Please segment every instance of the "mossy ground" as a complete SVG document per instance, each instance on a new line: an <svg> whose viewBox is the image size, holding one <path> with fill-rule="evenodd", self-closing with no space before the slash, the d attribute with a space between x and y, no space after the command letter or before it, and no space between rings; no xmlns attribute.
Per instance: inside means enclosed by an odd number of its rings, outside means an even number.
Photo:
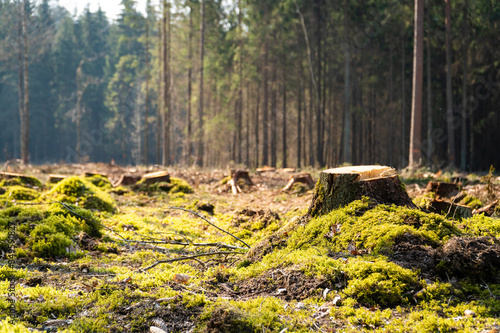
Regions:
<svg viewBox="0 0 500 333"><path fill-rule="evenodd" d="M36 191L40 196L29 201L5 200L0 211L0 244L4 252L9 250L8 227L16 223L16 266L13 271L4 265L0 270L0 312L9 317L8 278L16 278L16 318L0 321L0 331L27 332L27 328L45 329L50 328L66 332L146 332L153 325L170 332L288 332L476 332L499 329L500 301L500 275L496 269L487 270L487 274L458 274L459 262L455 262L446 249L464 239L481 239L477 246L491 246L492 252L500 234L500 220L479 215L469 219L456 221L437 214L428 214L416 209L379 205L362 200L310 220L302 219L311 201L312 193L283 193L278 191L288 180L289 175L282 175L282 182L265 189L255 189L237 196L215 192L209 181L196 186L174 180L170 184L179 190L126 191L123 195L114 194L104 179L70 178L48 190ZM172 205L192 209L253 247L268 238L268 250L259 256L250 256L241 242L188 212L169 209ZM146 271L140 270L158 261L210 252L226 253L161 264ZM196 170L196 177L211 179L210 171ZM88 206L88 197L98 197L100 204ZM202 209L209 202L213 207L213 216ZM254 182L267 182L272 178L254 177ZM65 205L47 202L64 200ZM29 207L19 203L40 203Z"/></svg>

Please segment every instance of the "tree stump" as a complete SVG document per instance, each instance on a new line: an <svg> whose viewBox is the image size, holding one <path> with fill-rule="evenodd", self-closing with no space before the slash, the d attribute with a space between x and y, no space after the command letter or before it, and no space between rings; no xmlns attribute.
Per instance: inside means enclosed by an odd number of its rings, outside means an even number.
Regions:
<svg viewBox="0 0 500 333"><path fill-rule="evenodd" d="M122 174L118 180L114 184L113 182L113 187L123 186L134 185L141 179L141 176L137 175L132 175Z"/></svg>
<svg viewBox="0 0 500 333"><path fill-rule="evenodd" d="M49 183L54 184L58 183L59 182L68 177L67 175L49 174Z"/></svg>
<svg viewBox="0 0 500 333"><path fill-rule="evenodd" d="M250 185L254 185L249 175L248 171L242 170L231 170L231 179L227 183L231 186L232 192L235 195L242 192L242 191L238 183L240 179L245 181L246 184Z"/></svg>
<svg viewBox="0 0 500 333"><path fill-rule="evenodd" d="M472 217L472 210L470 207L457 204L450 202L446 200L438 199L434 199L425 207L431 212L441 214L446 216L450 218L467 218Z"/></svg>
<svg viewBox="0 0 500 333"><path fill-rule="evenodd" d="M167 171L159 171L157 172L149 173L142 176L142 179L143 183L148 185L161 182L170 182L170 177Z"/></svg>
<svg viewBox="0 0 500 333"><path fill-rule="evenodd" d="M451 198L458 194L460 191L461 184L459 183L455 183L437 182L429 181L425 191L427 193L432 192L436 193L437 198L438 197L445 198Z"/></svg>
<svg viewBox="0 0 500 333"><path fill-rule="evenodd" d="M385 166L355 166L330 169L321 172L320 177L315 189L312 203L309 209L308 213L311 217L326 214L332 210L346 205L353 201L361 199L364 196L369 197L379 204L394 204L400 206L406 206L412 208L416 208L407 193L404 185L393 168Z"/></svg>
<svg viewBox="0 0 500 333"><path fill-rule="evenodd" d="M301 183L306 184L309 188L313 188L315 185L315 183L309 173L302 173L304 174L293 175L290 179L286 186L282 190L286 191L290 190L293 186L293 185L297 183Z"/></svg>

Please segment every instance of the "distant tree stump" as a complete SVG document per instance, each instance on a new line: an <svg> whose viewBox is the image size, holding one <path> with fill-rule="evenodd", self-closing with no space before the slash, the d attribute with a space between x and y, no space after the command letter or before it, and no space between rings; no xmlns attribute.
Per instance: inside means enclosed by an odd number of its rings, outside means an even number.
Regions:
<svg viewBox="0 0 500 333"><path fill-rule="evenodd" d="M321 172L320 177L315 189L312 203L307 214L311 216L316 216L326 214L332 210L346 205L353 201L361 199L364 196L371 198L377 203L382 204L394 204L400 206L406 206L412 208L416 207L408 195L404 185L399 178L396 171L392 167L371 165L369 166L355 166L330 169Z"/></svg>
<svg viewBox="0 0 500 333"><path fill-rule="evenodd" d="M445 198L450 198L456 195L460 192L460 188L461 184L454 183L438 182L429 181L425 191L427 193L432 192L436 193L437 198L438 197Z"/></svg>
<svg viewBox="0 0 500 333"><path fill-rule="evenodd" d="M134 185L141 179L141 176L137 175L134 175L122 174L118 180L114 183L113 182L113 187L123 186Z"/></svg>
<svg viewBox="0 0 500 333"><path fill-rule="evenodd" d="M143 175L141 181L142 179L143 183L148 185L161 182L165 182L169 183L170 181L170 177L167 171L158 171L156 172L150 173Z"/></svg>
<svg viewBox="0 0 500 333"><path fill-rule="evenodd" d="M52 184L55 184L59 182L68 177L67 175L50 174L48 182Z"/></svg>
<svg viewBox="0 0 500 333"><path fill-rule="evenodd" d="M235 195L242 192L242 191L239 185L239 180L243 180L247 185L254 185L249 175L248 171L242 170L231 170L231 179L227 182L231 186L232 192Z"/></svg>
<svg viewBox="0 0 500 333"><path fill-rule="evenodd" d="M283 189L285 191L292 189L293 185L297 184L298 183L306 184L309 188L313 188L315 185L315 183L309 173L302 173L304 174L300 174L294 175L292 176L287 184Z"/></svg>
<svg viewBox="0 0 500 333"><path fill-rule="evenodd" d="M425 207L431 212L441 214L451 218L467 218L472 217L472 210L470 207L457 204L445 200L439 199L434 199Z"/></svg>

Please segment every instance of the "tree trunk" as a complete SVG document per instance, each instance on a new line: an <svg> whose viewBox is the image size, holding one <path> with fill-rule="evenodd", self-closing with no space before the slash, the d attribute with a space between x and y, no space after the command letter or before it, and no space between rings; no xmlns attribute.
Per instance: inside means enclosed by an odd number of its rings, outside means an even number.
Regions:
<svg viewBox="0 0 500 333"><path fill-rule="evenodd" d="M243 127L242 129L243 105L243 85L242 62L242 55L243 57L242 49L243 45L242 20L242 11L241 0L238 0L238 15L239 37L239 57L238 70L239 78L238 101L237 129L237 161L240 165L242 162L242 135Z"/></svg>
<svg viewBox="0 0 500 333"><path fill-rule="evenodd" d="M268 45L267 30L264 39L264 64L262 69L263 71L263 90L263 113L262 117L263 131L263 135L262 164L267 166L269 163L268 157L269 153L269 123L268 100L268 56ZM268 4L266 0L265 7L265 23L267 28L268 18Z"/></svg>
<svg viewBox="0 0 500 333"><path fill-rule="evenodd" d="M286 92L287 87L286 82L287 78L286 73L286 68L283 73L283 82L282 86L283 92L283 114L282 135L282 152L283 156L282 163L282 168L286 168L288 163L287 158L287 103L287 90Z"/></svg>
<svg viewBox="0 0 500 333"><path fill-rule="evenodd" d="M432 100L432 91L431 56L431 25L430 12L427 15L427 23L428 27L427 36L427 61L426 65L427 75L427 143L426 147L427 151L427 163L428 167L432 167L432 153L433 149L432 132L433 125ZM429 12L430 10L430 2L429 4Z"/></svg>
<svg viewBox="0 0 500 333"><path fill-rule="evenodd" d="M194 10L190 6L189 21L189 29L188 52L188 85L187 108L186 123L187 130L185 142L186 145L185 150L186 151L185 160L186 165L189 165L192 154L192 125L191 121L192 103L192 71L193 67L192 60L192 47L193 25L192 18L193 14L192 11Z"/></svg>
<svg viewBox="0 0 500 333"><path fill-rule="evenodd" d="M461 140L461 170L465 171L467 167L467 157L466 159L467 151L466 143L467 131L467 123L466 119L467 111L467 93L468 61L468 50L469 46L468 41L469 36L468 19L468 1L466 0L464 3L464 29L463 52L463 70L462 93L462 109Z"/></svg>
<svg viewBox="0 0 500 333"><path fill-rule="evenodd" d="M143 161L145 165L148 165L148 153L149 139L148 126L149 108L150 106L149 101L150 97L149 92L150 79L149 64L149 37L150 5L151 7L150 0L148 0L146 6L145 32L145 68L146 73L145 84L145 104L144 127L144 150Z"/></svg>
<svg viewBox="0 0 500 333"><path fill-rule="evenodd" d="M166 166L170 164L170 124L171 116L170 93L170 51L170 4L167 0L163 0L163 39L162 70L163 92L162 90L163 98L163 144L162 165Z"/></svg>
<svg viewBox="0 0 500 333"><path fill-rule="evenodd" d="M394 169L384 166L353 166L326 170L321 172L319 180L316 185L311 206L309 207L308 214L313 217L326 214L332 210L346 205L355 200L358 200L365 196L370 198L378 204L394 204L400 206L406 206L412 208L416 207L411 200L408 195L403 184Z"/></svg>
<svg viewBox="0 0 500 333"><path fill-rule="evenodd" d="M406 164L405 151L405 143L406 139L405 135L406 131L405 127L405 106L406 102L405 95L405 28L403 24L402 39L402 65L401 69L402 71L401 75L402 75L401 98L401 104L402 102L401 109L401 146L401 168L404 168Z"/></svg>
<svg viewBox="0 0 500 333"><path fill-rule="evenodd" d="M204 58L204 41L205 19L205 0L201 0L200 7L200 46L199 44L200 52L200 58L199 93L198 118L198 123L199 131L197 137L197 157L196 161L198 166L203 166L204 150L204 124L203 117L204 113L203 94L203 82L204 66L203 62Z"/></svg>
<svg viewBox="0 0 500 333"><path fill-rule="evenodd" d="M29 70L28 54L27 21L27 14L26 12L27 0L24 0L22 8L22 19L24 47L23 54L24 55L23 66L24 74L23 72L24 88L24 109L21 121L21 158L25 164L29 162L29 106L30 102L29 95Z"/></svg>
<svg viewBox="0 0 500 333"><path fill-rule="evenodd" d="M278 66L276 56L274 54L272 64L273 65L271 83L272 81L271 96L270 120L271 122L270 130L271 138L270 142L271 154L271 166L276 168L277 160L277 92L278 88L277 75L277 68ZM274 43L276 44L278 40L274 39Z"/></svg>
<svg viewBox="0 0 500 333"><path fill-rule="evenodd" d="M343 142L343 162L348 163L352 163L351 150L351 124L350 101L350 87L349 83L350 73L350 64L349 35L348 31L349 27L348 16L348 1L344 0L343 6L344 14L344 32L345 46L344 53L345 61L344 65L345 69L344 74L344 96L345 94L344 102L345 110L343 131L344 129Z"/></svg>
<svg viewBox="0 0 500 333"><path fill-rule="evenodd" d="M446 113L447 125L448 139L447 150L449 162L449 166L455 166L455 141L453 119L453 97L452 93L451 62L451 16L451 0L445 0L445 17L446 39L446 66L447 70L446 79L446 96L447 106Z"/></svg>
<svg viewBox="0 0 500 333"><path fill-rule="evenodd" d="M163 123L163 97L162 80L163 76L162 71L162 59L163 49L162 45L163 35L162 31L163 21L159 19L158 24L158 53L159 65L160 69L158 72L158 89L157 96L158 94L157 107L157 120L156 143L156 163L159 164L161 163L161 155Z"/></svg>
<svg viewBox="0 0 500 333"><path fill-rule="evenodd" d="M415 0L414 38L413 80L412 106L411 117L410 139L409 152L409 167L414 168L421 165L421 136L422 114L422 98L423 76L423 25L424 5L423 0Z"/></svg>
<svg viewBox="0 0 500 333"><path fill-rule="evenodd" d="M24 105L24 63L23 50L24 52L23 43L23 19L22 8L23 4L18 0L18 34L17 38L18 48L18 91L19 106L20 132L20 143L21 157L23 160L26 154L25 151L26 147L23 145L25 134L25 125L24 123L25 119L24 114L25 110Z"/></svg>
<svg viewBox="0 0 500 333"><path fill-rule="evenodd" d="M297 158L296 165L297 163L297 168L301 168L302 150L302 88L302 63L299 56L298 73L298 79L299 81L297 95Z"/></svg>

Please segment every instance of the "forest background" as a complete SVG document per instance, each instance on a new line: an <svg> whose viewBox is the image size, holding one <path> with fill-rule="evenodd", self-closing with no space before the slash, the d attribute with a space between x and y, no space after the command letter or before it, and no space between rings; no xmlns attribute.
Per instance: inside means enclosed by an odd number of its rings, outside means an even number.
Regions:
<svg viewBox="0 0 500 333"><path fill-rule="evenodd" d="M239 0L235 1L199 0L148 1L145 9L139 10L134 0L122 0L122 12L116 21L109 21L101 10L73 16L63 7L49 5L49 1L0 0L0 160L19 158L32 163L114 162L120 164L196 165L211 167L239 164L252 168L263 165L279 167L331 167L344 163L389 165L400 168L408 166L411 128L415 1L407 0ZM417 0L425 5L423 18L423 78L421 142L422 159L416 163L434 168L455 167L464 170L486 170L492 165L500 165L498 150L500 139L500 54L498 32L500 28L500 2L492 0Z"/></svg>

